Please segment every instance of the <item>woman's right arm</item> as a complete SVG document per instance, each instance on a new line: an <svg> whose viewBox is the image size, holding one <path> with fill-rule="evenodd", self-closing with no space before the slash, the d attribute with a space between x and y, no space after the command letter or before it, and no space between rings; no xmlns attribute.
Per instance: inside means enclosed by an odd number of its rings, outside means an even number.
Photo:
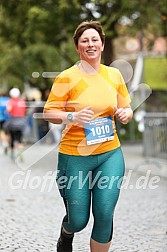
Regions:
<svg viewBox="0 0 167 252"><path fill-rule="evenodd" d="M83 124L85 123L89 123L94 113L91 108L92 107L87 107L77 112L67 112L59 110L49 110L44 108L43 112L43 116L44 120L48 121L54 124L67 124L72 122L70 120L69 122L68 115L70 113L72 113L73 119L72 121L75 123Z"/></svg>
<svg viewBox="0 0 167 252"><path fill-rule="evenodd" d="M58 110L50 110L44 109L43 112L43 116L44 120L48 121L54 124L65 124L69 123L69 119L68 121L67 117L69 113L69 112L62 111Z"/></svg>

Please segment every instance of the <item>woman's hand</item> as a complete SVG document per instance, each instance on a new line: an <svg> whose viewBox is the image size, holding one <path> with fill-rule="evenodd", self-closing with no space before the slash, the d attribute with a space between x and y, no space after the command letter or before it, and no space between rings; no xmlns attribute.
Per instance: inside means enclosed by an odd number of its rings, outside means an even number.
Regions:
<svg viewBox="0 0 167 252"><path fill-rule="evenodd" d="M73 121L78 123L80 124L89 123L94 113L95 112L93 112L91 107L87 107L77 112L74 112L73 115Z"/></svg>
<svg viewBox="0 0 167 252"><path fill-rule="evenodd" d="M117 118L122 124L126 124L132 119L133 113L133 112L130 106L121 108L114 107L114 108L115 113L114 114Z"/></svg>

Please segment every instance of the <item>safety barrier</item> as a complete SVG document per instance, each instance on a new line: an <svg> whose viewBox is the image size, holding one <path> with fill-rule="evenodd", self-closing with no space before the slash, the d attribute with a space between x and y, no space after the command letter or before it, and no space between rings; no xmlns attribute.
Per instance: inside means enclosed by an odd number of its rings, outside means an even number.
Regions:
<svg viewBox="0 0 167 252"><path fill-rule="evenodd" d="M144 118L144 130L143 137L144 153L143 153L145 157L151 157L163 159L167 159L167 113L146 113L145 117Z"/></svg>
<svg viewBox="0 0 167 252"><path fill-rule="evenodd" d="M30 117L27 116L27 127L25 128L24 135L24 142L27 143L33 143L37 142L39 138L38 136L38 132L37 119L33 118L33 115L32 117L28 116ZM31 123L29 125L28 121L29 123L31 119Z"/></svg>

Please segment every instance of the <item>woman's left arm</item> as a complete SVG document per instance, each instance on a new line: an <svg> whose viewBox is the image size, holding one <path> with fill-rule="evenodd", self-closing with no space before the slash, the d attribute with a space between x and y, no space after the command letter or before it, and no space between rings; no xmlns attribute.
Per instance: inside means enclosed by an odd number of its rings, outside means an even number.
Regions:
<svg viewBox="0 0 167 252"><path fill-rule="evenodd" d="M115 116L116 116L119 121L123 124L127 124L132 118L133 116L133 112L130 105L122 108L120 108L114 107L115 112L114 115Z"/></svg>

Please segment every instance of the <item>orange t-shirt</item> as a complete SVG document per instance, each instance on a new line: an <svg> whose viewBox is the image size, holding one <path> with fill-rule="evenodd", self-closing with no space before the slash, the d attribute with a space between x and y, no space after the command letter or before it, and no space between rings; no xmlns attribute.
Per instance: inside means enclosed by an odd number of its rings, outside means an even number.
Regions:
<svg viewBox="0 0 167 252"><path fill-rule="evenodd" d="M99 72L92 74L86 74L78 69L77 65L72 66L72 67L62 72L55 80L50 93L47 101L45 105L45 109L50 110L75 111L78 111L86 107L91 106L94 113L92 119L111 116L112 118L112 123L114 127L114 139L109 141L104 142L90 145L87 144L86 137L83 125L80 125L76 123L70 123L66 125L66 127L62 133L62 138L59 151L62 153L72 155L91 155L104 153L111 150L115 149L120 146L120 143L116 132L114 120L114 106L119 108L124 107L130 104L131 100L127 89L121 74L118 69L106 66L101 64Z"/></svg>

